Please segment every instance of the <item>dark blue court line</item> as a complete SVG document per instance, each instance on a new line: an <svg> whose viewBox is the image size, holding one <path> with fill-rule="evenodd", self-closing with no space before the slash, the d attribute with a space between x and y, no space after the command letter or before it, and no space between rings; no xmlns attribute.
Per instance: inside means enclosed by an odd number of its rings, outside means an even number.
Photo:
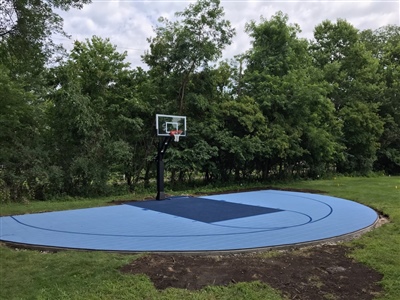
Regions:
<svg viewBox="0 0 400 300"><path fill-rule="evenodd" d="M297 195L291 195L289 196L294 197L306 199L321 203L322 204L327 206L328 207L329 207L330 212L325 216L321 218L315 220L309 223L314 223L324 219L330 216L333 212L333 207L330 205L322 201L307 197L305 197ZM283 195L285 194L281 193L279 194L283 194ZM342 199L340 200L344 200L346 199ZM280 193L278 192L277 192L278 194ZM275 191L274 189L273 191Z"/></svg>
<svg viewBox="0 0 400 300"><path fill-rule="evenodd" d="M230 233L210 234L201 234L179 235L124 235L112 234L90 233L69 231L50 229L27 224L17 219L13 216L10 217L21 225L32 228L45 231L61 233L80 235L94 236L115 237L139 238L165 238L196 237L219 236L223 236L238 235L258 233L270 231L274 231L270 229L241 232Z"/></svg>
<svg viewBox="0 0 400 300"><path fill-rule="evenodd" d="M269 231L276 230L292 228L298 227L317 222L329 217L333 212L333 207L330 205L322 201L307 197L304 197L296 195L289 195L292 197L302 198L305 199L310 200L321 203L329 208L329 213L322 217L312 221L312 217L310 215L296 211L288 210L283 210L282 208L282 211L286 211L304 215L305 216L310 219L309 221L301 224L292 225L292 226L279 227L275 227L272 229L267 229L264 231ZM233 226L229 225L215 224L211 223L210 225L229 228L244 229L261 229L259 228L245 227ZM279 193L282 194L284 193Z"/></svg>
<svg viewBox="0 0 400 300"><path fill-rule="evenodd" d="M165 235L161 236L157 235L121 235L109 234L93 233L89 233L69 231L57 230L30 225L18 220L13 216L10 217L20 224L32 228L51 232L55 232L71 234L82 235L111 237L146 238L159 237L157 238L168 237L176 237L174 238L183 237L195 237L218 236L226 236L233 235L250 234L271 231L279 230L298 227L317 222L326 218L333 213L333 209L330 205L319 200L316 200L308 197L304 197L296 195L290 195L293 197L301 198L310 200L318 202L329 207L330 211L327 215L321 218L317 219L313 221L311 216L300 212L287 210L287 211L304 215L305 216L310 219L308 222L302 224L298 224L290 226L272 228L253 231L241 232L218 234L202 234L180 235ZM256 228L252 228L240 227L218 224L208 224L214 226L239 229L258 229ZM215 201L220 201L219 199Z"/></svg>
<svg viewBox="0 0 400 300"><path fill-rule="evenodd" d="M285 212L290 212L300 214L305 216L310 220L304 223L300 223L295 225L280 227L274 227L266 228L246 227L235 226L229 225L217 224L211 223L210 225L227 228L244 229L262 229L265 231L270 231L284 229L297 227L304 226L304 225L314 223L311 216L304 213L288 210L281 210Z"/></svg>

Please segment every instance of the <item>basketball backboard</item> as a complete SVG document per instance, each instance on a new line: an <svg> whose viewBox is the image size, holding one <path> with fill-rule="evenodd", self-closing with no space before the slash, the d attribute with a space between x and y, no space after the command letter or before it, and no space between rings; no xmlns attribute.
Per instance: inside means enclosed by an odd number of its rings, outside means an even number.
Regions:
<svg viewBox="0 0 400 300"><path fill-rule="evenodd" d="M184 116L166 115L160 114L156 114L156 128L157 136L171 136L171 132L178 131L180 132L180 136L186 136L186 117Z"/></svg>

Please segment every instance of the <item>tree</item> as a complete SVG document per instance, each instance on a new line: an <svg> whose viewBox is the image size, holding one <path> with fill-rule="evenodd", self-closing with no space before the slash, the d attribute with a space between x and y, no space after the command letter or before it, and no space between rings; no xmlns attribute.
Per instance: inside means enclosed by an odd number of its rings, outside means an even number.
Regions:
<svg viewBox="0 0 400 300"><path fill-rule="evenodd" d="M42 137L43 130L42 113L39 111L38 106L32 105L37 99L32 92L26 92L21 84L19 84L12 80L9 70L0 64L0 172L0 193L2 197L1 201L18 201L36 198L42 199L48 183L49 173L47 154L42 147L43 142Z"/></svg>
<svg viewBox="0 0 400 300"><path fill-rule="evenodd" d="M52 129L52 146L54 150L54 159L59 165L64 173L64 190L69 194L86 195L96 193L104 193L110 174L110 169L132 158L131 142L132 134L141 130L142 121L135 113L135 109L141 105L133 97L131 89L132 82L128 63L124 62L126 55L117 52L115 46L111 45L108 39L104 40L96 36L85 42L76 42L67 62L54 70L53 84L54 88L52 95L53 105L50 109L50 125ZM116 171L123 171L117 167Z"/></svg>
<svg viewBox="0 0 400 300"><path fill-rule="evenodd" d="M258 24L254 21L249 22L246 26L246 32L253 38L252 43L252 48L249 52L250 59L247 62L247 71L258 70L263 70L269 74L277 76L282 76L286 74L294 67L298 66L306 55L305 41L297 38L297 34L301 31L297 24L288 24L288 16L279 11L269 20L262 17Z"/></svg>
<svg viewBox="0 0 400 300"><path fill-rule="evenodd" d="M43 69L44 65L53 54L59 49L50 37L54 34L66 35L62 28L63 22L62 18L53 11L56 9L67 10L71 8L76 8L80 9L83 5L92 2L89 0L0 0L0 63L5 64L8 68L13 70L13 75L27 75L32 81Z"/></svg>
<svg viewBox="0 0 400 300"><path fill-rule="evenodd" d="M355 101L341 109L339 113L340 118L344 121L343 131L346 144L345 155L346 160L338 165L339 172L346 172L348 173L359 172L365 175L373 169L373 165L376 159L377 150L379 149L379 139L383 131L383 127L384 123L378 115L378 105Z"/></svg>
<svg viewBox="0 0 400 300"><path fill-rule="evenodd" d="M87 0L0 0L0 39L1 105L1 120L0 130L5 140L2 146L1 162L5 167L1 171L8 194L11 200L32 199L43 199L53 193L53 188L58 186L55 182L55 178L59 179L61 175L57 166L52 166L45 148L46 143L45 139L48 126L44 114L47 104L45 97L48 91L45 81L46 65L57 51L61 51L61 47L55 44L51 38L53 34L60 34L66 36L62 28L62 18L53 11L57 9L81 8L83 4L91 2Z"/></svg>
<svg viewBox="0 0 400 300"><path fill-rule="evenodd" d="M360 40L359 31L353 26L345 20L338 19L336 23L327 20L316 26L314 32L314 40L310 48L312 54L317 67L323 69L325 74L325 79L334 87L330 92L329 97L338 110L348 103L358 100L364 102L375 103L379 101L381 94L381 87L378 73L377 73L379 62L366 47L364 43Z"/></svg>
<svg viewBox="0 0 400 300"><path fill-rule="evenodd" d="M150 67L148 84L151 88L151 93L147 92L148 96L146 100L150 103L154 113L180 114L188 116L190 122L198 119L198 115L190 109L195 102L199 101L199 105L215 101L215 99L205 99L204 82L198 79L211 78L206 76L209 63L215 61L221 57L224 47L230 44L234 33L229 21L223 19L224 13L219 0L201 0L188 6L184 11L176 13L177 21L172 22L164 18L159 19L160 25L155 28L155 37L149 38L150 50L142 57L144 62ZM195 140L203 122L198 122L195 130L191 130L191 137L189 141L181 141L176 149L170 147L166 160L166 168L172 172L172 182L178 173L181 180L186 175L198 171L210 162L209 158L215 154L215 148L199 140ZM194 156L200 154L196 149L203 149L202 154L196 162Z"/></svg>
<svg viewBox="0 0 400 300"><path fill-rule="evenodd" d="M261 139L264 143L263 148L268 149L258 163L265 178L278 167L281 174L292 172L300 173L304 167L310 175L319 175L327 170L330 164L334 163L339 157L340 122L336 121L332 104L326 96L330 89L319 70L312 65L311 57L308 53L308 42L298 38L297 34L300 30L297 25L289 25L287 16L280 12L268 20L264 19L258 24L252 22L247 25L247 31L253 39L252 46L247 55L247 68L244 73L243 80L243 92L258 103L266 121L266 129Z"/></svg>
<svg viewBox="0 0 400 300"><path fill-rule="evenodd" d="M240 96L236 98L228 98L224 101L220 103L219 110L217 115L222 121L221 126L215 135L219 146L220 153L219 158L222 162L225 172L220 172L226 177L233 171L235 175L235 179L245 178L255 170L257 169L254 163L257 159L265 150L260 138L263 134L264 130L267 130L264 117L258 103L254 99L247 96Z"/></svg>
<svg viewBox="0 0 400 300"><path fill-rule="evenodd" d="M339 19L335 24L327 20L316 26L314 33L315 40L310 48L316 66L323 70L325 79L331 87L328 97L335 106L337 115L343 122L343 145L345 149L345 161L339 164L338 171L343 172L356 172L367 173L372 170L378 148L378 141L382 132L383 123L377 114L382 96L383 87L379 71L379 61L369 50L360 38L359 31L346 21ZM359 141L358 137L363 137L363 141Z"/></svg>
<svg viewBox="0 0 400 300"><path fill-rule="evenodd" d="M160 78L163 89L162 93L166 95L167 98L176 99L176 103L170 109L182 115L185 111L185 98L187 89L192 75L196 69L220 58L222 51L226 45L230 45L235 30L231 28L229 21L223 19L224 13L223 8L219 7L220 0L200 0L192 4L182 12L175 13L179 20L172 22L164 18L159 19L162 26L156 27L156 36L148 39L150 46L150 51L143 56L143 60L150 68L150 74Z"/></svg>
<svg viewBox="0 0 400 300"><path fill-rule="evenodd" d="M381 80L384 86L382 96L380 100L381 105L378 113L385 122L384 131L380 139L380 148L378 151L378 157L375 166L378 170L383 170L391 174L400 174L400 103L399 99L400 91L400 26L390 25L378 29L374 31L368 30L361 32L361 39L365 44L369 51L371 51L375 58L379 60L379 68L378 72L381 76Z"/></svg>

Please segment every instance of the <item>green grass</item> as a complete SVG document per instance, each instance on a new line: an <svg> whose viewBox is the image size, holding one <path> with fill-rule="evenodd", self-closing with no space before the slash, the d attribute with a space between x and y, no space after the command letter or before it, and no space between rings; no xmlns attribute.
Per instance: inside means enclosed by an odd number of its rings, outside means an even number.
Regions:
<svg viewBox="0 0 400 300"><path fill-rule="evenodd" d="M143 275L124 275L118 271L119 267L135 259L138 255L127 255L96 252L65 251L54 253L24 250L15 250L0 246L1 262L0 276L1 280L0 299L116 299L224 299L267 299L276 300L281 299L278 293L274 291L266 285L255 282L250 284L243 283L226 287L208 287L198 292L194 292L178 289L168 289L164 291L157 291L149 279Z"/></svg>
<svg viewBox="0 0 400 300"><path fill-rule="evenodd" d="M168 289L164 291L157 291L149 279L143 275L126 275L119 272L119 267L137 258L137 256L97 252L66 251L51 253L28 250L15 250L0 244L0 299L282 299L278 292L261 283L241 283L225 287L209 287L197 292L178 289ZM322 190L331 195L357 201L389 215L391 222L364 235L360 239L347 243L354 248L351 255L357 260L364 263L384 274L382 282L385 292L381 299L399 299L400 289L400 177L382 177L360 178L339 177L331 180L305 181L275 185L280 188L284 187ZM106 205L113 199L120 200L142 199L147 196L143 194L110 198L90 199L70 199L66 201L34 202L23 204L1 204L0 211L1 215L20 214L34 212L73 209ZM201 192L223 191L223 189L202 189ZM193 194L199 190L180 191L181 194ZM241 186L226 187L227 191L241 188ZM246 188L260 187L260 184L242 186Z"/></svg>
<svg viewBox="0 0 400 300"><path fill-rule="evenodd" d="M113 201L141 200L151 195L145 194L129 194L121 196L105 197L89 199L91 198L69 198L57 200L49 201L35 201L20 203L0 203L0 216L15 215L33 213L53 211L58 211L84 208L105 206L108 205L113 205L112 202Z"/></svg>

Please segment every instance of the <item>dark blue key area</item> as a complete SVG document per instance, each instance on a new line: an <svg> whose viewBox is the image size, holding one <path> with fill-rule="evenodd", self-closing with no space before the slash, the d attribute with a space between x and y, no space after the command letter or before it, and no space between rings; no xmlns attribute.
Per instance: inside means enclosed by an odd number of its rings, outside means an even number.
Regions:
<svg viewBox="0 0 400 300"><path fill-rule="evenodd" d="M259 215L281 212L283 210L273 208L223 201L209 199L205 198L185 197L175 197L160 201L155 200L151 201L135 202L127 203L130 205L141 208L145 210L150 210L175 216L206 223L212 223Z"/></svg>

